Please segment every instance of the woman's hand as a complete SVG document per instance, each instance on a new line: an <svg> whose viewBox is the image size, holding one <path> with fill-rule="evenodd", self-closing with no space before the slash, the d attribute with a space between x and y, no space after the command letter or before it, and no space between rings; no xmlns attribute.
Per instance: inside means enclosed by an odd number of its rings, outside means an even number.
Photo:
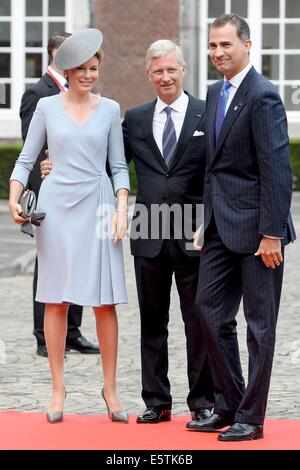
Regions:
<svg viewBox="0 0 300 470"><path fill-rule="evenodd" d="M116 244L125 237L128 226L128 216L127 211L123 210L117 209L113 217L112 224L112 235L114 235L114 244Z"/></svg>
<svg viewBox="0 0 300 470"><path fill-rule="evenodd" d="M27 221L30 221L30 218L25 218L20 215L22 213L22 209L19 203L12 201L10 201L8 206L13 219L16 224L21 224Z"/></svg>
<svg viewBox="0 0 300 470"><path fill-rule="evenodd" d="M10 183L10 191L9 202L8 206L13 219L16 224L21 224L25 222L30 220L30 218L25 218L21 216L22 212L22 208L18 202L20 199L20 197L24 188L22 184L19 181L13 180Z"/></svg>

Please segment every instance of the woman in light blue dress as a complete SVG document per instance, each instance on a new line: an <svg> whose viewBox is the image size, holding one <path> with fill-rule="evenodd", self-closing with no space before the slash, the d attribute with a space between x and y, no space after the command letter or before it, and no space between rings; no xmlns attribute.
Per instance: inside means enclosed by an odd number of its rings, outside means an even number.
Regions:
<svg viewBox="0 0 300 470"><path fill-rule="evenodd" d="M58 50L55 60L56 67L64 71L69 84L69 92L40 99L32 119L25 144L11 176L9 208L15 223L23 223L25 219L20 216L21 208L18 202L40 150L46 141L54 168L41 187L37 210L46 213L46 217L36 232L39 271L36 300L46 303L45 320L45 335L52 377L52 399L47 414L48 421L52 423L62 421L65 395L64 372L64 356L68 307L71 303L94 307L97 331L101 353L104 380L102 394L107 406L109 417L115 421L128 422L128 415L124 411L116 393L116 374L118 327L115 304L127 302L121 241L127 229L127 203L129 187L128 167L125 160L119 106L116 102L90 93L99 76L99 66L103 56L101 48L102 36L99 30L89 29L77 33L65 40ZM107 159L110 167L117 200L117 209L111 183L106 171Z"/></svg>

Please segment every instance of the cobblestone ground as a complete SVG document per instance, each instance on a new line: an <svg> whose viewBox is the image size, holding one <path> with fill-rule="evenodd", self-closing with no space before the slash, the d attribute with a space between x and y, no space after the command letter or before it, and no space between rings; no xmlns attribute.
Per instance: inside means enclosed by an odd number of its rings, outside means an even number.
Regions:
<svg viewBox="0 0 300 470"><path fill-rule="evenodd" d="M0 278L0 410L42 411L46 409L50 396L50 377L47 359L35 355L35 340L32 334L32 307L31 298L32 276L18 276ZM278 325L276 350L267 413L268 417L300 419L300 277L299 273L300 257L300 246L299 241L286 248L286 259L285 276ZM118 370L118 383L120 395L127 410L131 413L137 413L144 408L140 394L139 317L132 259L129 252L128 239L124 245L129 303L118 307L120 336ZM100 356L80 354L76 352L67 353L65 365L66 384L68 392L65 408L66 413L95 414L105 412L105 406L100 396L102 377ZM185 400L187 393L186 364L184 335L177 293L174 287L172 294L172 302L170 316L169 354L170 358L169 374L172 387L175 414L187 414L187 408ZM91 309L85 309L81 331L88 339L96 341L94 317ZM242 361L245 372L247 367L247 356L245 338L245 324L241 310L238 316L239 335ZM294 197L294 217L298 235L300 232L300 194Z"/></svg>

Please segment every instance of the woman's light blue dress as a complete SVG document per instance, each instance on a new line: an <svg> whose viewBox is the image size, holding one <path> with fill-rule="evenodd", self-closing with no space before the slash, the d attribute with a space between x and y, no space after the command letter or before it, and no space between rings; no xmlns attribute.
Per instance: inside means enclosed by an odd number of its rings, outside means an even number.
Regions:
<svg viewBox="0 0 300 470"><path fill-rule="evenodd" d="M41 185L37 210L46 213L46 217L36 232L38 260L38 282L36 300L45 303L73 303L86 306L97 306L123 303L127 301L122 248L122 244L114 245L111 233L111 222L115 209L115 198L111 183L106 171L106 163L108 159L112 175L115 193L121 188L129 189L129 180L128 169L125 159L119 105L112 100L102 97L94 110L84 123L78 124L64 106L61 94L40 99L30 125L26 141L11 176L11 180L18 180L26 187L29 174L46 140L53 169Z"/></svg>

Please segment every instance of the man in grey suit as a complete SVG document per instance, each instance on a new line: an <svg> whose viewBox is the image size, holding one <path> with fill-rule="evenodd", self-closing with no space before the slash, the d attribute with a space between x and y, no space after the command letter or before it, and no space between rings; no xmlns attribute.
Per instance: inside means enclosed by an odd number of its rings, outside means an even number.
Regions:
<svg viewBox="0 0 300 470"><path fill-rule="evenodd" d="M292 180L286 114L281 100L275 87L258 73L249 62L251 44L249 27L245 20L235 15L223 15L212 23L209 38L210 57L214 65L224 76L224 80L209 87L207 98L207 129L208 151L204 194L205 214L205 240L202 255L197 297L201 322L205 337L213 376L216 400L213 415L205 421L188 423L187 429L197 431L214 431L230 425L231 427L219 434L218 439L224 441L254 440L263 437L263 427L274 352L276 324L280 300L283 271L284 246L296 238L290 214ZM242 296L247 327L247 343L249 356L248 384L245 388L240 361L236 329L236 317Z"/></svg>

